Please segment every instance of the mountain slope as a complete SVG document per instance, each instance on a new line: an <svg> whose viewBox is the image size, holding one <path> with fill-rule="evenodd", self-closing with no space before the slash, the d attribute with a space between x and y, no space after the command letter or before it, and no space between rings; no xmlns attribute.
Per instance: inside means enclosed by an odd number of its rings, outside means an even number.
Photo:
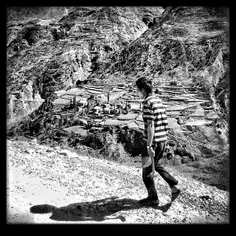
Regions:
<svg viewBox="0 0 236 236"><path fill-rule="evenodd" d="M170 205L170 190L165 182L159 176L155 181L160 201L159 207L143 207L137 204L137 200L146 197L146 191L141 178L141 169L131 165L125 165L76 153L65 149L48 147L32 142L7 140L8 149L7 158L8 174L7 189L8 200L7 217L9 223L146 223L167 224L210 223L229 223L229 193L204 184L177 172L173 168L168 168L179 181L179 185L182 190L182 194Z"/></svg>
<svg viewBox="0 0 236 236"><path fill-rule="evenodd" d="M23 7L17 6L15 7L8 7L7 10L7 21L11 21L11 22L15 21L17 22L26 20L26 21L39 18L44 20L53 18L59 20L62 16L67 14L68 12L72 7L64 6L55 7L57 6L51 7L42 6L34 7Z"/></svg>
<svg viewBox="0 0 236 236"><path fill-rule="evenodd" d="M206 90L213 102L216 110L220 114L228 121L229 117L229 20L229 9L222 7L215 8L205 7L168 7L154 25L144 32L141 36L131 43L117 55L111 56L111 60L102 67L90 75L91 80L101 81L102 80L107 83L118 78L124 81L129 81L136 80L137 77L143 76L151 78L158 86L167 85L172 82L186 86L198 86Z"/></svg>
<svg viewBox="0 0 236 236"><path fill-rule="evenodd" d="M138 38L129 44L120 52L110 57L110 63L109 61L89 75L89 79L97 83L112 84L116 79L126 83L134 82L137 78L143 76L151 79L157 91L158 96L162 99L167 108L167 114L171 119L170 126L177 122L176 128L172 130L170 139L173 139L180 144L205 161L200 165L201 161L179 167L188 171L190 167L196 165L196 171L202 170L203 174L209 166L217 166L217 163L222 163L222 167L217 168L213 171L215 174L220 173L229 162L229 113L229 58L230 54L229 47L229 9L226 7L188 7L167 7L160 18ZM186 101L190 98L200 103L191 106L189 101ZM227 173L229 168L227 167L224 172ZM223 177L228 175L222 174ZM189 104L190 108L186 108Z"/></svg>
<svg viewBox="0 0 236 236"><path fill-rule="evenodd" d="M67 11L64 7L60 9L48 8L26 13L22 12L22 17L11 17L7 25L7 120L8 128L13 127L9 133L13 136L17 134L32 135L44 143L66 142L75 147L77 143L83 140L66 131L54 129L54 115L52 109L52 102L56 96L54 92L62 89L66 90L86 82L109 83L114 87L114 82L128 84L127 88L123 88L124 96L118 99L123 102L129 99L137 99L135 87L132 83L140 76L146 76L152 79L167 109L170 129L168 140L175 145L169 148L175 155L170 162L183 172L191 172L193 177L224 190L229 190L229 147L227 118L229 114L229 30L228 8L184 7L168 8L162 13L163 9L158 7L73 7ZM135 152L145 146L140 132L134 131L131 124L122 137L125 141L121 144L114 135L114 145L123 150L128 146ZM129 142L126 137L130 137L130 132L138 134L136 138L131 137ZM80 120L73 116L73 124L80 124ZM76 127L72 126L67 129L76 131ZM121 124L116 119L111 122L115 124ZM99 141L95 136L93 142ZM55 14L55 19L49 16ZM61 109L58 114L63 114ZM131 122L135 128L137 125ZM103 145L109 146L108 142Z"/></svg>
<svg viewBox="0 0 236 236"><path fill-rule="evenodd" d="M55 8L38 8L33 11L22 8L19 10L22 14L21 18L16 9L12 8L8 9L7 36L7 101L8 107L7 114L7 118L9 126L15 124L39 107L43 101L52 95L54 91L65 89L75 86L77 82L85 81L91 72L99 68L101 62L105 62L110 54L118 51L131 41L137 38L148 28L147 24L162 13L162 8L98 7L74 7L68 10L63 7L54 9ZM58 13L57 17L53 18L47 16L55 14ZM61 19L58 18L61 11L65 13L61 15ZM44 12L47 18L43 17ZM26 18L29 14L30 18Z"/></svg>

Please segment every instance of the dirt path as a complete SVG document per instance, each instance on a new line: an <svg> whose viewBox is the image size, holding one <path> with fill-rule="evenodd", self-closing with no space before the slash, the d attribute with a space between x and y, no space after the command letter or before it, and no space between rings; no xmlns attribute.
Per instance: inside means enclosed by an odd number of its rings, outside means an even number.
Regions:
<svg viewBox="0 0 236 236"><path fill-rule="evenodd" d="M102 159L93 158L86 156L82 156L65 149L47 147L33 142L15 141L7 140L7 168L8 178L7 192L8 206L7 210L8 216L8 223L84 223L138 223L173 224L180 223L184 224L193 223L229 223L229 193L207 185L178 173L173 169L169 169L176 177L179 181L179 185L182 190L182 194L170 205L170 190L167 185L161 178L157 177L155 181L160 201L159 207L146 207L140 206L136 201L146 196L146 190L141 178L141 169L133 166L128 166Z"/></svg>

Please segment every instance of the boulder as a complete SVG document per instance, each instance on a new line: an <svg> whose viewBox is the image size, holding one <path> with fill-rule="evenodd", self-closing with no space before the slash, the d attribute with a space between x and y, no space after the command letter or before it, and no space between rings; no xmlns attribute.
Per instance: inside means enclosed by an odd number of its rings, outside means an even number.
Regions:
<svg viewBox="0 0 236 236"><path fill-rule="evenodd" d="M175 132L182 132L180 125L178 124L176 119L174 118L172 118L168 117L168 125L169 129L174 131Z"/></svg>
<svg viewBox="0 0 236 236"><path fill-rule="evenodd" d="M175 150L175 154L181 156L181 157L184 156L189 155L189 152L186 150L187 149L181 146L177 146Z"/></svg>
<svg viewBox="0 0 236 236"><path fill-rule="evenodd" d="M173 159L173 163L172 161L173 165L181 165L182 163L182 158L178 155L174 155Z"/></svg>
<svg viewBox="0 0 236 236"><path fill-rule="evenodd" d="M205 113L204 115L204 110L202 106L198 105L195 110L194 113L193 113L188 116L193 117L204 117Z"/></svg>
<svg viewBox="0 0 236 236"><path fill-rule="evenodd" d="M182 156L181 159L181 163L184 164L191 162L190 161L189 157L187 156Z"/></svg>
<svg viewBox="0 0 236 236"><path fill-rule="evenodd" d="M176 143L172 140L168 140L168 144L167 142L168 146L172 147L176 146Z"/></svg>
<svg viewBox="0 0 236 236"><path fill-rule="evenodd" d="M173 159L173 153L172 152L168 152L166 155L167 160L169 160Z"/></svg>

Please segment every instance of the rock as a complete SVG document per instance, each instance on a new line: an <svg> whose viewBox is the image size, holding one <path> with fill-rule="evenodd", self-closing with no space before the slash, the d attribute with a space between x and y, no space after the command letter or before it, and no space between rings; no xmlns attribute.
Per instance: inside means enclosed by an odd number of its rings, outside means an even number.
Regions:
<svg viewBox="0 0 236 236"><path fill-rule="evenodd" d="M30 151L26 150L24 150L24 152L30 154Z"/></svg>
<svg viewBox="0 0 236 236"><path fill-rule="evenodd" d="M49 153L53 152L53 149L48 149L45 151Z"/></svg>
<svg viewBox="0 0 236 236"><path fill-rule="evenodd" d="M168 140L168 144L170 147L174 147L176 144L174 141L170 140Z"/></svg>
<svg viewBox="0 0 236 236"><path fill-rule="evenodd" d="M166 154L166 158L169 160L171 160L173 157L173 153L169 152Z"/></svg>
<svg viewBox="0 0 236 236"><path fill-rule="evenodd" d="M188 156L182 156L181 159L182 157L181 161L184 165L185 164L189 162L190 160Z"/></svg>
<svg viewBox="0 0 236 236"><path fill-rule="evenodd" d="M193 111L195 112L189 115L191 117L204 117L204 111L203 107L202 107L199 105L198 105L195 111Z"/></svg>
<svg viewBox="0 0 236 236"><path fill-rule="evenodd" d="M34 145L37 144L37 139L35 137L32 141L31 139L31 143Z"/></svg>
<svg viewBox="0 0 236 236"><path fill-rule="evenodd" d="M175 154L181 156L181 157L184 156L188 156L189 155L189 151L187 151L185 147L181 146L177 146L177 148L175 150Z"/></svg>
<svg viewBox="0 0 236 236"><path fill-rule="evenodd" d="M203 200L210 200L212 198L208 195L202 195L204 196L199 196L199 198L201 198Z"/></svg>
<svg viewBox="0 0 236 236"><path fill-rule="evenodd" d="M173 165L181 165L182 163L182 158L178 155L174 155L173 160Z"/></svg>
<svg viewBox="0 0 236 236"><path fill-rule="evenodd" d="M68 156L68 151L66 150L62 150L57 153L64 156Z"/></svg>
<svg viewBox="0 0 236 236"><path fill-rule="evenodd" d="M196 159L195 155L191 153L189 153L189 159L190 157L191 161L195 161Z"/></svg>
<svg viewBox="0 0 236 236"><path fill-rule="evenodd" d="M180 125L178 124L176 119L174 118L168 118L168 126L170 130L174 130L176 132L181 132L182 131Z"/></svg>

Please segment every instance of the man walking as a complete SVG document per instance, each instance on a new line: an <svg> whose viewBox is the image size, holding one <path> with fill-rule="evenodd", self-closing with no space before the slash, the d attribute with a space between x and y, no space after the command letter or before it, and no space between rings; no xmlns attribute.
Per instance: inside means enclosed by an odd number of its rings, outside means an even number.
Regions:
<svg viewBox="0 0 236 236"><path fill-rule="evenodd" d="M158 162L163 156L167 139L168 122L166 114L165 108L158 97L153 93L152 81L142 77L137 80L136 84L138 91L143 99L143 118L145 131L144 135L147 140L147 144L145 156L153 157L154 161L155 169L160 175L169 185L171 189L172 195L172 201L179 195L180 191L176 186L179 182L164 169ZM149 167L144 167L142 173L142 178L148 193L148 197L140 200L139 202L140 204L157 205L159 204L158 196L156 191L154 182L153 178L150 174L152 171L152 165L147 166Z"/></svg>

